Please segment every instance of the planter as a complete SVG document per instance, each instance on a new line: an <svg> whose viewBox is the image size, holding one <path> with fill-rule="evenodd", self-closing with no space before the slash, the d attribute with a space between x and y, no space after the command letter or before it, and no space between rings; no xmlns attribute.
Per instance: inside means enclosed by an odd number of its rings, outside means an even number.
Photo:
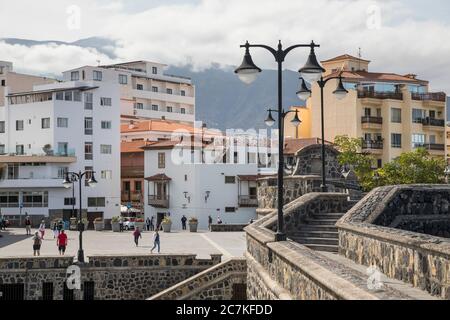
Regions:
<svg viewBox="0 0 450 320"><path fill-rule="evenodd" d="M145 227L145 222L135 222L135 229L138 228L139 228L140 231L143 231Z"/></svg>
<svg viewBox="0 0 450 320"><path fill-rule="evenodd" d="M94 222L94 227L95 231L100 231L104 230L104 222Z"/></svg>
<svg viewBox="0 0 450 320"><path fill-rule="evenodd" d="M77 218L70 218L70 223L69 230L75 231L78 230L77 223L78 223L77 220L78 222Z"/></svg>
<svg viewBox="0 0 450 320"><path fill-rule="evenodd" d="M120 223L118 222L111 222L112 230L114 232L120 232Z"/></svg>
<svg viewBox="0 0 450 320"><path fill-rule="evenodd" d="M172 223L162 223L163 232L168 232L168 234L171 230Z"/></svg>
<svg viewBox="0 0 450 320"><path fill-rule="evenodd" d="M197 232L198 224L198 222L194 222L196 223L189 223L189 226L190 232Z"/></svg>

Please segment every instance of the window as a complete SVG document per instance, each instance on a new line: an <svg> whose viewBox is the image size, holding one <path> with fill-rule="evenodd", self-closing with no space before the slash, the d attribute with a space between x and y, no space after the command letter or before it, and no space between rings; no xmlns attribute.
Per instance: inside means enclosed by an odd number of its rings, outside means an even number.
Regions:
<svg viewBox="0 0 450 320"><path fill-rule="evenodd" d="M0 193L0 207L19 207L19 192L2 192L4 193Z"/></svg>
<svg viewBox="0 0 450 320"><path fill-rule="evenodd" d="M422 147L425 143L425 135L423 134L412 134L412 140L411 138L412 144L412 148Z"/></svg>
<svg viewBox="0 0 450 320"><path fill-rule="evenodd" d="M158 87L154 86L152 86L152 92L158 93L157 92L159 91Z"/></svg>
<svg viewBox="0 0 450 320"><path fill-rule="evenodd" d="M68 167L62 167L58 168L58 177L59 179L63 179L65 178L68 171Z"/></svg>
<svg viewBox="0 0 450 320"><path fill-rule="evenodd" d="M102 72L100 71L95 71L94 69L93 74L93 80L96 81L102 81Z"/></svg>
<svg viewBox="0 0 450 320"><path fill-rule="evenodd" d="M137 192L141 192L142 190L142 182L140 181L135 181L135 191Z"/></svg>
<svg viewBox="0 0 450 320"><path fill-rule="evenodd" d="M225 184L235 184L236 182L236 177L234 176L225 176Z"/></svg>
<svg viewBox="0 0 450 320"><path fill-rule="evenodd" d="M42 118L41 121L41 125L42 129L49 129L50 127L50 118Z"/></svg>
<svg viewBox="0 0 450 320"><path fill-rule="evenodd" d="M93 108L93 93L85 93L85 110L92 110Z"/></svg>
<svg viewBox="0 0 450 320"><path fill-rule="evenodd" d="M79 71L75 71L71 72L71 81L78 81L79 79Z"/></svg>
<svg viewBox="0 0 450 320"><path fill-rule="evenodd" d="M167 94L173 94L173 90L171 88L167 88L166 91Z"/></svg>
<svg viewBox="0 0 450 320"><path fill-rule="evenodd" d="M111 126L111 121L101 121L101 128L104 129L111 129L112 125Z"/></svg>
<svg viewBox="0 0 450 320"><path fill-rule="evenodd" d="M130 192L130 181L125 181L123 184L123 189L128 192L129 190Z"/></svg>
<svg viewBox="0 0 450 320"><path fill-rule="evenodd" d="M112 104L112 99L110 98L102 97L100 101L100 105L103 106L111 106Z"/></svg>
<svg viewBox="0 0 450 320"><path fill-rule="evenodd" d="M6 80L1 80L1 86L5 87L6 85Z"/></svg>
<svg viewBox="0 0 450 320"><path fill-rule="evenodd" d="M142 84L137 84L137 90L144 90L144 88Z"/></svg>
<svg viewBox="0 0 450 320"><path fill-rule="evenodd" d="M371 116L371 109L369 108L364 108L364 116L369 117Z"/></svg>
<svg viewBox="0 0 450 320"><path fill-rule="evenodd" d="M228 213L232 213L236 212L236 208L234 207L225 207L225 212Z"/></svg>
<svg viewBox="0 0 450 320"><path fill-rule="evenodd" d="M134 108L136 109L143 110L144 108L144 107L143 103L135 103Z"/></svg>
<svg viewBox="0 0 450 320"><path fill-rule="evenodd" d="M64 92L56 92L56 100L64 100Z"/></svg>
<svg viewBox="0 0 450 320"><path fill-rule="evenodd" d="M158 153L158 168L165 168L165 153Z"/></svg>
<svg viewBox="0 0 450 320"><path fill-rule="evenodd" d="M128 76L126 75L119 75L119 84L126 85L128 84Z"/></svg>
<svg viewBox="0 0 450 320"><path fill-rule="evenodd" d="M169 113L173 112L173 107L171 106L167 106L167 112L171 112Z"/></svg>
<svg viewBox="0 0 450 320"><path fill-rule="evenodd" d="M92 197L88 198L88 207L105 207L105 198L99 198Z"/></svg>
<svg viewBox="0 0 450 320"><path fill-rule="evenodd" d="M382 159L377 159L377 168L382 168Z"/></svg>
<svg viewBox="0 0 450 320"><path fill-rule="evenodd" d="M157 67L152 67L152 74L157 74L158 72L158 71Z"/></svg>
<svg viewBox="0 0 450 320"><path fill-rule="evenodd" d="M412 122L415 123L422 123L422 121L424 117L424 110L420 109L412 109Z"/></svg>
<svg viewBox="0 0 450 320"><path fill-rule="evenodd" d="M0 133L5 133L5 121L0 121Z"/></svg>
<svg viewBox="0 0 450 320"><path fill-rule="evenodd" d="M23 192L23 206L27 208L31 208L40 207L45 208L43 207L48 207L48 192L46 191L44 192Z"/></svg>
<svg viewBox="0 0 450 320"><path fill-rule="evenodd" d="M436 135L430 135L429 138L429 143L432 144L436 144Z"/></svg>
<svg viewBox="0 0 450 320"><path fill-rule="evenodd" d="M19 155L24 155L24 145L16 145L16 154Z"/></svg>
<svg viewBox="0 0 450 320"><path fill-rule="evenodd" d="M23 131L24 129L24 121L22 120L16 120L16 131Z"/></svg>
<svg viewBox="0 0 450 320"><path fill-rule="evenodd" d="M91 117L85 117L85 135L92 135L93 133L93 118Z"/></svg>
<svg viewBox="0 0 450 320"><path fill-rule="evenodd" d="M391 108L391 122L394 123L401 123L401 109L397 108Z"/></svg>
<svg viewBox="0 0 450 320"><path fill-rule="evenodd" d="M102 145L104 144L100 145L100 153L103 154L112 154L112 146L110 145Z"/></svg>
<svg viewBox="0 0 450 320"><path fill-rule="evenodd" d="M391 147L396 148L401 148L402 146L401 137L403 136L400 134L392 133L391 136Z"/></svg>
<svg viewBox="0 0 450 320"><path fill-rule="evenodd" d="M60 128L68 128L68 118L57 118L57 127Z"/></svg>
<svg viewBox="0 0 450 320"><path fill-rule="evenodd" d="M74 91L73 94L73 100L77 102L81 102L82 100L82 96L80 91Z"/></svg>
<svg viewBox="0 0 450 320"><path fill-rule="evenodd" d="M93 143L91 142L85 142L85 160L93 160Z"/></svg>
<svg viewBox="0 0 450 320"><path fill-rule="evenodd" d="M186 109L185 108L181 108L180 110L181 114L185 114L186 113Z"/></svg>
<svg viewBox="0 0 450 320"><path fill-rule="evenodd" d="M152 110L154 111L158 111L159 110L159 106L157 105L152 105Z"/></svg>
<svg viewBox="0 0 450 320"><path fill-rule="evenodd" d="M5 153L6 149L5 151L5 145L4 144L0 144L0 155L6 154Z"/></svg>
<svg viewBox="0 0 450 320"><path fill-rule="evenodd" d="M64 94L64 100L67 101L72 101L73 99L72 91L65 91Z"/></svg>
<svg viewBox="0 0 450 320"><path fill-rule="evenodd" d="M436 117L436 111L432 110L430 110L429 113L429 118L435 119Z"/></svg>
<svg viewBox="0 0 450 320"><path fill-rule="evenodd" d="M65 156L69 155L68 154L68 143L66 142L58 142L58 154Z"/></svg>
<svg viewBox="0 0 450 320"><path fill-rule="evenodd" d="M110 170L104 170L102 171L101 172L101 179L110 180L112 179L112 171Z"/></svg>
<svg viewBox="0 0 450 320"><path fill-rule="evenodd" d="M185 90L181 90L180 92L181 96L185 96L186 94Z"/></svg>
<svg viewBox="0 0 450 320"><path fill-rule="evenodd" d="M76 205L76 198L72 198L73 197L69 198L64 198L64 205L67 206L71 206Z"/></svg>

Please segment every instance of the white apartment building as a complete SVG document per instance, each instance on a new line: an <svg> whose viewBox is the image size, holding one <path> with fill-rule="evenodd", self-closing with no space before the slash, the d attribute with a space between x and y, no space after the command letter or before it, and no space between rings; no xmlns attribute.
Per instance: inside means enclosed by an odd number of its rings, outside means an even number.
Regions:
<svg viewBox="0 0 450 320"><path fill-rule="evenodd" d="M42 85L35 85L31 91L25 92L10 91L6 84L4 103L0 108L0 205L3 214L14 220L21 214L27 214L35 218L47 217L51 219L55 217L62 217L68 221L72 211L72 203L77 210L80 204L78 183L75 183L75 199L71 198L73 190L64 188L62 184L66 172L94 171L98 184L96 188L82 187L82 208L91 222L95 217L111 218L120 214L120 102L119 75L116 71L95 67L86 66L80 68L64 72L62 82Z"/></svg>
<svg viewBox="0 0 450 320"><path fill-rule="evenodd" d="M246 223L257 217L256 210L258 206L257 195L257 178L260 177L261 167L268 164L260 162L267 154L267 148L261 149L257 145L234 143L224 152L223 145L214 147L214 143L188 142L185 138L184 142L167 140L143 147L145 151L144 160L145 181L144 185L145 217L155 216L157 226L166 215L171 217L174 229L181 229L181 216L198 217L200 229L207 229L209 215L216 223L218 215L226 224Z"/></svg>
<svg viewBox="0 0 450 320"><path fill-rule="evenodd" d="M128 123L133 120L141 120L156 119L174 121L181 123L192 124L195 120L195 88L190 78L165 74L164 70L167 66L163 64L146 61L135 61L105 66L101 68L116 70L119 74L119 78L121 97L121 114L123 123Z"/></svg>

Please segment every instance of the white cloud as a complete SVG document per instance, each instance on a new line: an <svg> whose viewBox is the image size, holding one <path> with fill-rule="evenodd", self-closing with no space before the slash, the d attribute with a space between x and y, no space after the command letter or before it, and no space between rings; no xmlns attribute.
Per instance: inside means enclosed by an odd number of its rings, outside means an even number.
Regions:
<svg viewBox="0 0 450 320"><path fill-rule="evenodd" d="M38 6L32 5L33 14L22 12L21 0L8 1L8 13L0 13L1 36L16 36L43 39L54 38L68 40L90 36L107 36L120 40L121 47L115 51L122 60L148 59L173 64L191 62L198 68L209 66L213 61L226 65L240 63L243 53L239 46L246 40L276 45L279 38L286 45L314 40L322 45L317 52L319 57L323 59L346 53L356 55L360 46L365 58L372 60L372 70L405 73L417 73L419 77L430 80L433 89L450 91L450 42L444 40L450 32L450 26L432 17L420 20L415 18L415 7L410 5L411 1L389 0L380 1L356 0L205 0L198 2L185 2L173 4L167 1L140 12L125 10L133 5L131 1L117 0L109 4L104 1L76 1L82 10L81 29L77 31L64 30L65 8L75 1L58 1L40 0ZM29 68L58 70L96 60L97 52L81 51L74 47L65 47L64 51L70 59L60 56L57 48L36 48L38 54L26 53L33 56L34 65ZM275 68L272 56L262 50L252 50L255 62L265 68ZM380 7L380 28L367 28L368 15L367 9L374 4ZM304 62L307 52L300 50L288 57L285 64L287 68L297 70ZM23 19L22 24L12 19L2 27L2 19L21 15ZM9 51L10 60L20 59L25 53ZM0 46L0 59L4 59L5 46ZM41 61L42 55L51 55L54 59Z"/></svg>

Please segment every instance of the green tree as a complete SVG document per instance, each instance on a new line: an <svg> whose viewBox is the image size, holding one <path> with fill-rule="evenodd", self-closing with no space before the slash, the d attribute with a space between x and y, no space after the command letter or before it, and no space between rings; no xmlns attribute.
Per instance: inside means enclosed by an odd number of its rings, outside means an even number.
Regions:
<svg viewBox="0 0 450 320"><path fill-rule="evenodd" d="M423 148L419 148L411 152L402 153L399 157L390 162L385 164L382 168L377 170L378 181L376 183L377 186L387 185L410 184L437 184L445 182L443 175L446 165L444 158L438 158L431 156L427 150Z"/></svg>
<svg viewBox="0 0 450 320"><path fill-rule="evenodd" d="M367 191L374 187L374 172L372 168L372 163L374 162L374 158L370 154L361 152L362 146L362 140L357 138L352 138L345 135L340 136L336 136L334 143L337 149L340 153L338 157L338 161L341 166L349 166L355 173L356 177L357 177L362 188Z"/></svg>

